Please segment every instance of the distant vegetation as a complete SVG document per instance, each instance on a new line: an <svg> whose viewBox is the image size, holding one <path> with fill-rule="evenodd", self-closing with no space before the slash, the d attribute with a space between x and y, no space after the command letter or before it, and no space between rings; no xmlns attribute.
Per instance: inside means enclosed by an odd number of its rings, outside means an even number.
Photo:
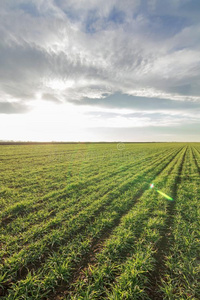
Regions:
<svg viewBox="0 0 200 300"><path fill-rule="evenodd" d="M107 299L112 300L131 299L200 299L199 279L200 275L200 250L199 228L200 200L200 144L165 143L139 144L124 143L96 144L91 143L55 144L12 145L0 145L0 152L0 265L0 296L4 299L58 299ZM152 183L160 190L173 197L174 201L168 201L148 186Z"/></svg>

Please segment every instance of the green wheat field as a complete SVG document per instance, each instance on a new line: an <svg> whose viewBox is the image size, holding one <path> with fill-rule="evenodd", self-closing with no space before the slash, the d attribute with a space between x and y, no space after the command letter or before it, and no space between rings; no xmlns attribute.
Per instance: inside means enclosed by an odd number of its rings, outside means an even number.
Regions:
<svg viewBox="0 0 200 300"><path fill-rule="evenodd" d="M0 299L52 299L56 300L65 299L107 299L112 300L131 299L200 299L200 228L199 224L200 206L200 143L91 143L51 144L0 145ZM169 201L156 192L157 188L175 200ZM149 188L151 182L156 186L153 190Z"/></svg>

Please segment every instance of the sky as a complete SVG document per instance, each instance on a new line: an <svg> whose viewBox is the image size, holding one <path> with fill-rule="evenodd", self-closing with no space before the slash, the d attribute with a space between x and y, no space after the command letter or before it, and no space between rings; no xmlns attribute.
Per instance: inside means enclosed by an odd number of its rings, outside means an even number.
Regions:
<svg viewBox="0 0 200 300"><path fill-rule="evenodd" d="M189 142L196 141L200 143L200 0L194 0L38 0L0 0L0 140L29 141L90 141L153 142L182 141Z"/></svg>

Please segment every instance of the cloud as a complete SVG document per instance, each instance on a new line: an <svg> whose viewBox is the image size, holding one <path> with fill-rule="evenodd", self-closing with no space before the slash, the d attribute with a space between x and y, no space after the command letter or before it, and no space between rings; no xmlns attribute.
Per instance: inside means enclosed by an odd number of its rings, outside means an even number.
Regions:
<svg viewBox="0 0 200 300"><path fill-rule="evenodd" d="M93 99L100 99L96 102L106 106L105 101L112 102L106 95L114 95L119 106L131 106L137 109L153 109L170 107L174 109L176 105L170 100L193 101L200 102L200 89L199 85L200 75L200 45L198 37L200 30L200 22L197 17L198 1L180 1L172 0L165 3L156 0L146 1L116 1L112 0L104 1L86 1L40 0L32 1L19 0L17 1L3 1L0 16L0 32L1 36L0 49L0 62L1 66L0 75L0 101L21 101L25 104L30 101L41 99L58 102L71 102L82 101L82 104L93 105ZM118 94L123 94L123 102L119 103ZM128 98L124 95L132 95L132 98Z"/></svg>
<svg viewBox="0 0 200 300"><path fill-rule="evenodd" d="M51 94L45 93L47 94L43 94L42 97L43 100L51 101L55 103L60 103L59 99L55 96Z"/></svg>
<svg viewBox="0 0 200 300"><path fill-rule="evenodd" d="M142 97L129 95L118 93L109 95L99 99L85 98L80 101L74 102L78 105L85 105L101 107L110 108L130 109L138 111L151 111L155 112L158 111L163 112L167 111L176 112L187 112L189 111L200 112L200 106L198 102L169 100L161 98L146 97Z"/></svg>
<svg viewBox="0 0 200 300"><path fill-rule="evenodd" d="M22 114L28 112L30 109L26 104L18 103L0 102L0 103L0 114Z"/></svg>

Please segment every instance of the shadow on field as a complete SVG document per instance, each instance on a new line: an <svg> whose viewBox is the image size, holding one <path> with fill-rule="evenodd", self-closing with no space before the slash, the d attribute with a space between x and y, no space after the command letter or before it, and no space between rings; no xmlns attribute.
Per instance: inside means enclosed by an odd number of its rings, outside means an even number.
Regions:
<svg viewBox="0 0 200 300"><path fill-rule="evenodd" d="M81 277L83 273L82 271L87 269L89 265L95 264L96 260L96 254L101 252L105 241L109 238L114 230L120 223L122 218L134 207L149 185L148 184L142 188L134 197L134 201L128 205L127 209L119 213L117 219L115 219L111 228L107 228L103 230L99 238L94 239L91 244L90 250L83 256L79 264L75 266L73 274L67 285L65 283L56 288L55 292L48 296L48 300L55 300L60 298L58 297L66 297L71 292L73 292L73 284ZM175 202L172 202L172 206L169 206L169 211L166 215L173 216ZM175 159L182 149L172 157L168 164ZM166 167L166 164L162 169L157 172L156 176L160 175ZM170 227L172 220L169 218L166 225ZM126 257L127 253L124 253L124 257ZM166 244L166 243L163 238L163 243ZM139 238L139 235L136 237ZM84 280L84 278L81 279ZM175 192L174 195L175 197Z"/></svg>
<svg viewBox="0 0 200 300"><path fill-rule="evenodd" d="M164 228L160 232L161 238L157 245L157 250L154 255L155 265L153 271L149 273L149 283L146 289L147 294L149 295L150 299L155 300L164 300L164 295L160 291L159 287L162 283L162 279L166 270L165 262L165 258L169 253L170 247L174 241L173 240L173 231L174 217L176 213L176 201L178 189L178 186L181 182L181 175L183 167L183 164L185 160L185 156L187 151L186 147L180 166L177 176L176 181L173 187L172 194L173 201L169 201L167 207L167 215L165 224Z"/></svg>
<svg viewBox="0 0 200 300"><path fill-rule="evenodd" d="M100 234L100 236L92 241L91 246L89 252L82 256L80 264L74 266L74 271L72 276L68 283L58 283L58 285L55 289L53 294L49 295L49 299L56 299L57 295L59 298L59 292L62 296L64 290L65 292L69 291L69 287L80 275L82 270L87 267L91 263L95 260L96 253L100 252L102 249L104 241L111 235L113 230L119 225L123 216L135 205L146 189L144 185L134 197L131 202L127 203L127 207L122 211L118 211L118 216L113 222L112 228L104 228ZM48 248L41 258L33 263L29 263L17 271L16 281L23 280L27 276L28 272L32 272L36 270L41 267L45 262L49 255L50 251L57 251L61 245L61 243L54 243L54 245ZM62 244L65 244L74 238L78 234L84 232L87 223L93 223L96 218L106 209L106 205L98 207L93 215L87 217L83 225L81 223L79 228L76 228L74 232L71 231L70 235L65 237L62 242ZM109 197L105 204L111 205L109 204L116 198L117 194L113 193ZM130 184L126 184L121 191L123 193L130 188ZM4 295L8 295L8 287L5 283L4 290ZM173 215L174 207L169 208L168 215ZM156 176L158 176L166 167L166 165L157 172ZM178 154L181 150L170 158L172 159L167 163L170 163ZM170 219L166 221L166 226L171 224L173 219L171 221ZM166 244L165 240L163 235L163 243ZM163 258L160 260L163 261Z"/></svg>

